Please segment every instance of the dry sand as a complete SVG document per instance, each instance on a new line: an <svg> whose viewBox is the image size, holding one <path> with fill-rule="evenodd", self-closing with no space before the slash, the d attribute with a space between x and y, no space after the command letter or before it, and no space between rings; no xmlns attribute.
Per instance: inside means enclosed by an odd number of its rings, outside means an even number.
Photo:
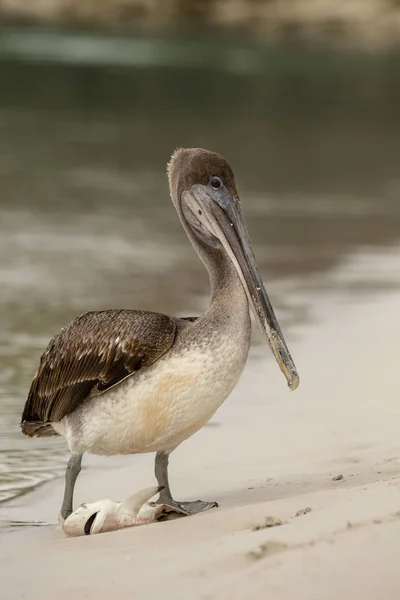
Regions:
<svg viewBox="0 0 400 600"><path fill-rule="evenodd" d="M400 400L398 390L400 327L400 298L394 294L385 299L368 302L360 306L325 306L320 312L320 320L299 343L291 344L302 379L300 389L291 395L273 362L257 351L250 361L235 393L214 418L214 426L206 427L178 449L170 462L173 491L178 499L199 498L220 501L220 508L201 515L93 536L67 540L56 527L23 527L0 535L0 599L116 599L169 598L308 600L400 599L399 545L400 541ZM118 500L143 487L152 485L152 455L110 459L88 458L77 487L76 503L108 497ZM63 483L58 479L0 509L2 519L56 521ZM281 526L263 527L267 516L270 524L282 520Z"/></svg>

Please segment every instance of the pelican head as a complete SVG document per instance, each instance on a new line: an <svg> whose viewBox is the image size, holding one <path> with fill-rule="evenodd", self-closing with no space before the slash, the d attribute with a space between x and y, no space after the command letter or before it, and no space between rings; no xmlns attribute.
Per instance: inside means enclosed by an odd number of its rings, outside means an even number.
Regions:
<svg viewBox="0 0 400 600"><path fill-rule="evenodd" d="M190 238L195 237L198 246L226 253L232 261L244 288L256 319L267 338L278 365L286 378L290 389L295 390L299 384L299 377L259 272L249 236L242 216L241 205L232 169L223 157L211 151L196 148L194 149L178 149L172 156L168 169L171 197L183 225Z"/></svg>

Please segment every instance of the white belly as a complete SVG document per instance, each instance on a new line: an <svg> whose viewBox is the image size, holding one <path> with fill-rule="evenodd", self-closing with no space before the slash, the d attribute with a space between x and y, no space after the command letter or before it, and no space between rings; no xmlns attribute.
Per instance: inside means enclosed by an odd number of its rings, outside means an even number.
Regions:
<svg viewBox="0 0 400 600"><path fill-rule="evenodd" d="M53 425L56 430L66 437L72 452L102 454L130 454L172 449L189 437L206 423L233 390L245 365L249 346L248 341L232 336L226 338L219 351L211 348L194 346L184 350L178 355L172 350L148 369L144 369L103 395L88 401L60 422Z"/></svg>

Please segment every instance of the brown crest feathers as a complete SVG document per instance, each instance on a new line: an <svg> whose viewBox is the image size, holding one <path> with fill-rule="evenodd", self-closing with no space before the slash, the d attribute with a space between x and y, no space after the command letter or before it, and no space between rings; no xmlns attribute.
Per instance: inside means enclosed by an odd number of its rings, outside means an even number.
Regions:
<svg viewBox="0 0 400 600"><path fill-rule="evenodd" d="M234 174L228 162L219 154L205 149L197 148L178 148L173 153L167 166L167 170L170 187L171 196L178 199L184 190L189 190L193 185L200 184L206 185L212 176L216 176L220 177L230 192L234 197L238 197Z"/></svg>

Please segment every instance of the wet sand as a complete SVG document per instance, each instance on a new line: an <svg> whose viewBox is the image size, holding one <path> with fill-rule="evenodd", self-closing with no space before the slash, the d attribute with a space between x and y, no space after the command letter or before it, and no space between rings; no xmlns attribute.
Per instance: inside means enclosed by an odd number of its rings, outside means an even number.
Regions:
<svg viewBox="0 0 400 600"><path fill-rule="evenodd" d="M400 598L397 549L400 532L400 404L398 394L398 366L400 331L399 294L369 300L351 308L340 302L320 306L317 322L297 343L290 343L302 380L298 391L289 394L279 370L260 348L254 353L236 391L213 419L214 426L202 430L178 449L171 460L171 476L174 494L179 499L200 498L220 501L220 507L202 515L94 536L67 540L56 526L15 528L0 535L0 586L2 600L70 598L78 599L125 598L252 598L340 600ZM108 497L117 500L153 483L151 456L106 459L89 457L77 485L76 503ZM55 522L62 493L63 480L55 480L1 508L1 519ZM266 516L283 521L280 526L264 527Z"/></svg>

